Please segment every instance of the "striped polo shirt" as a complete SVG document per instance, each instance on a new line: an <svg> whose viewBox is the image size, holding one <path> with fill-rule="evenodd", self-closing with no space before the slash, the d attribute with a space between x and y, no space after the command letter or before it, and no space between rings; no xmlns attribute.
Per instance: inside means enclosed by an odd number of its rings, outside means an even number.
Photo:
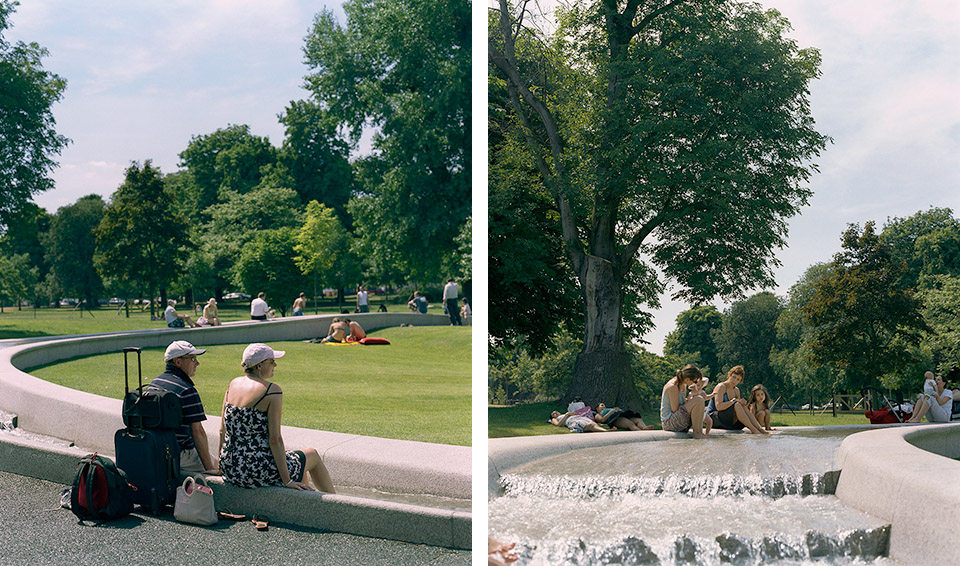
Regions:
<svg viewBox="0 0 960 566"><path fill-rule="evenodd" d="M181 451L196 448L192 433L190 424L207 420L199 394L190 378L181 370L172 364L168 363L164 372L152 380L148 386L173 392L177 395L180 400L183 418L181 426L176 429L176 435Z"/></svg>

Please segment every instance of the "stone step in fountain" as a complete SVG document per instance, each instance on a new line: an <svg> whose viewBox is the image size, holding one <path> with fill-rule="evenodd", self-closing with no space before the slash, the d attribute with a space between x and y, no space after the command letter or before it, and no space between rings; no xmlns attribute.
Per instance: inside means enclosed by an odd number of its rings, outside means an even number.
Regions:
<svg viewBox="0 0 960 566"><path fill-rule="evenodd" d="M517 545L520 563L532 565L565 564L579 565L612 564L636 565L655 564L815 564L828 565L884 561L889 543L889 526L867 529L857 529L845 532L828 534L811 530L796 538L779 535L756 537L722 534L710 539L684 535L671 539L648 540L633 536L618 540L591 541L580 539L557 542Z"/></svg>
<svg viewBox="0 0 960 566"><path fill-rule="evenodd" d="M561 497L586 498L619 496L627 494L650 495L681 495L689 497L705 497L743 495L760 495L772 498L777 498L789 495L830 495L835 494L840 471L829 471L794 475L781 475L766 477L760 475L740 476L731 475L649 476L636 477L631 475L570 477L545 474L504 474L500 479L500 494L509 496L528 495L539 495Z"/></svg>

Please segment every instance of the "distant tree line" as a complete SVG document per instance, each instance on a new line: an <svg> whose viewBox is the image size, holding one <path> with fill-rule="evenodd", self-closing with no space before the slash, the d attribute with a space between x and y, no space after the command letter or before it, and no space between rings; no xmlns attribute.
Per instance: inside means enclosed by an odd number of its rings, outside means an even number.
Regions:
<svg viewBox="0 0 960 566"><path fill-rule="evenodd" d="M960 379L960 222L949 208L931 208L904 218L890 218L879 230L875 222L849 226L841 235L842 249L830 261L811 265L783 298L767 290L735 302L722 312L712 305L697 305L677 315L676 327L666 338L663 357L631 345L634 380L649 410L659 401L659 388L677 368L689 362L699 365L716 383L732 365L745 365L748 385L763 383L775 396L797 404L813 398L820 400L833 393L855 393L867 385L910 394L918 389L923 371L932 370L954 380ZM567 331L563 330L551 337L554 345L543 350L532 349L522 339L491 353L490 394L492 399L558 398L565 390L577 347Z"/></svg>
<svg viewBox="0 0 960 566"><path fill-rule="evenodd" d="M37 115L33 140L0 142L0 201L0 304L28 300L38 305L63 297L79 297L94 305L97 297L220 296L227 290L266 291L279 299L302 290L349 287L365 281L386 285L470 278L470 4L419 0L399 6L379 5L372 11L362 0L345 3L346 24L339 23L329 9L317 14L305 42L307 100L292 101L278 116L285 135L279 148L240 123L193 136L179 154L179 171L164 173L148 159L131 161L123 182L107 200L92 194L50 213L31 203L32 195L51 187L52 158L69 141L56 135L49 109L67 87L64 79L42 72L40 57L46 53L35 44L10 47L0 41L0 79L11 73L23 75L23 105L44 93L45 104L23 110ZM372 132L372 152L362 157L354 157L364 130ZM0 0L0 34L17 3ZM0 128L21 131L25 129L6 112L0 114ZM22 148L19 156L8 145Z"/></svg>

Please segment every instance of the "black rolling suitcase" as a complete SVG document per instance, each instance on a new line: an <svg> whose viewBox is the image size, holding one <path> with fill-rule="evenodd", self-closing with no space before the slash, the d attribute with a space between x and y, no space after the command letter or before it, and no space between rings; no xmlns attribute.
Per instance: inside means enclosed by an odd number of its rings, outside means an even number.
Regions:
<svg viewBox="0 0 960 566"><path fill-rule="evenodd" d="M129 426L115 433L116 465L125 472L130 483L136 487L133 498L134 503L149 508L151 513L158 514L163 505L174 503L180 476L180 450L176 438L175 430L171 428L144 428ZM140 384L139 391L143 391L142 386L142 374L139 370L140 348L124 348L125 379L126 382L127 353L135 351L138 355L138 369ZM127 398L131 395L127 385ZM175 407L179 414L179 402ZM124 420L129 423L126 413ZM125 401L125 413L128 405Z"/></svg>

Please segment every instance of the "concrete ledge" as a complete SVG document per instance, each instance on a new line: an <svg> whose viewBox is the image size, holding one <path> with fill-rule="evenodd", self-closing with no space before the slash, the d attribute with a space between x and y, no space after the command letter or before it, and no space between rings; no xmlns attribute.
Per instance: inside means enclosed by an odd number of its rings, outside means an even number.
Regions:
<svg viewBox="0 0 960 566"><path fill-rule="evenodd" d="M274 521L331 531L460 549L470 549L472 514L415 505L367 499L345 495L298 491L277 487L245 489L226 484L221 477L208 476L207 480L213 489L218 510L228 509L235 513L264 515ZM8 432L0 434L0 470L68 485L73 481L77 463L88 451L60 442L44 440Z"/></svg>
<svg viewBox="0 0 960 566"><path fill-rule="evenodd" d="M92 452L113 455L113 434L122 426L121 401L70 389L35 378L19 369L84 355L118 351L127 346L164 347L175 339L186 339L199 346L260 341L299 340L323 335L334 315L296 317L264 322L239 322L217 327L177 330L163 328L38 341L0 349L0 409L19 416L18 428L29 432L62 439L83 447L83 453ZM288 448L315 447L323 458L337 486L366 488L388 493L433 495L469 501L471 497L471 448L369 437L283 426L283 434ZM352 315L370 330L407 323L419 326L449 324L448 318L441 315L423 315L411 313L371 313ZM220 418L209 416L204 426L209 438L218 438ZM462 529L448 526L446 531ZM77 456L72 454L73 466Z"/></svg>
<svg viewBox="0 0 960 566"><path fill-rule="evenodd" d="M960 457L960 423L917 426L901 426L851 435L843 441L836 457L842 470L836 494L844 503L892 523L889 556L904 564L960 564L960 545L956 545L956 528L960 523L960 462L953 459Z"/></svg>

